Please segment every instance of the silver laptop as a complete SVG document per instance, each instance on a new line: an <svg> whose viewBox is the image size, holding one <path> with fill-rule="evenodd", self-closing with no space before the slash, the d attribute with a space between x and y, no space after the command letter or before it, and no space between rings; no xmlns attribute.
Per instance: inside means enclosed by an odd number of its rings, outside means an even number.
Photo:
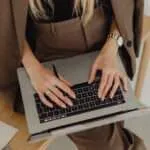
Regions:
<svg viewBox="0 0 150 150"><path fill-rule="evenodd" d="M30 82L29 78L24 68L18 68L17 72L20 84L21 91L23 100L29 133L30 134L29 141L33 142L36 141L42 140L51 136L59 136L90 129L96 127L123 120L133 117L142 115L149 112L149 108L137 101L129 83L129 89L127 93L124 93L122 89L118 89L121 94L122 94L120 98L122 100L116 102L112 104L112 100L109 105L109 101L105 101L105 104L100 104L100 101L96 104L91 101L90 106L86 104L83 106L86 106L86 110L82 105L72 109L68 108L67 112L63 109L59 108L59 113L58 111L58 107L55 115L53 111L53 119L50 114L53 110L45 106L40 104L36 104L42 101L36 101L36 92L32 86ZM59 59L52 61L43 63L44 66L52 70L52 65L55 65L59 74L63 76L64 78L72 83L76 89L81 87L87 83L90 69L95 59L99 52L100 51L91 52L71 57L67 58ZM42 105L42 111L48 115L48 117L43 119L40 113L39 108ZM120 64L120 69L122 69L122 64ZM90 92L94 93L91 88ZM118 60L119 64L121 62ZM80 111L77 110L80 109Z"/></svg>

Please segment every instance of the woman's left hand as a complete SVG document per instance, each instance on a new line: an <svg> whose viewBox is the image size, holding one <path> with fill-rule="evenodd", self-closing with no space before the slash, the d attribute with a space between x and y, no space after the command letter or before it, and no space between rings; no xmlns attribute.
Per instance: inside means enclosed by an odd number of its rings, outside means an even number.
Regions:
<svg viewBox="0 0 150 150"><path fill-rule="evenodd" d="M112 91L111 89L109 96L111 99L114 95L118 87L119 86L121 85L123 87L124 91L127 91L127 76L122 72L120 70L118 66L117 55L116 50L113 51L112 49L114 48L114 49L118 47L114 46L113 48L113 44L107 43L109 44L105 44L102 50L96 59L91 69L89 80L89 83L91 83L94 81L96 74L96 73L98 70L102 70L101 82L99 86L98 93L98 97L104 100L104 99L108 92L111 87L112 87Z"/></svg>

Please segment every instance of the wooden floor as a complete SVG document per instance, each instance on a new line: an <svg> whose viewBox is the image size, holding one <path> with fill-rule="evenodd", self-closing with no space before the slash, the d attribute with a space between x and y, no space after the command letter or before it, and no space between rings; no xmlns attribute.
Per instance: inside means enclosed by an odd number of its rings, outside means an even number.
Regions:
<svg viewBox="0 0 150 150"><path fill-rule="evenodd" d="M0 92L0 120L5 122L6 123L15 127L18 129L19 129L19 131L10 143L10 148L11 146L12 150L37 150L41 148L41 147L46 143L42 142L35 144L28 144L27 141L29 134L28 136L26 121L25 122L25 117L23 115L19 114L13 112L12 107L13 97L11 93L9 92Z"/></svg>

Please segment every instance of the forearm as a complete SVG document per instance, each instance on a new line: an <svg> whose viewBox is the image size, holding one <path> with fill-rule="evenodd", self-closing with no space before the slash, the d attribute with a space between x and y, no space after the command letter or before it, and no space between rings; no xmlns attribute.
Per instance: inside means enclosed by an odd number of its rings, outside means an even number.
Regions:
<svg viewBox="0 0 150 150"><path fill-rule="evenodd" d="M115 20L113 20L110 31L110 33L115 33L119 35L120 35L120 33L117 27Z"/></svg>
<svg viewBox="0 0 150 150"><path fill-rule="evenodd" d="M31 71L30 70L38 65L40 65L40 63L34 55L31 49L26 40L24 42L23 56L22 59L22 63L27 71Z"/></svg>
<svg viewBox="0 0 150 150"><path fill-rule="evenodd" d="M105 48L102 49L102 53L107 53L107 52L112 55L112 54L115 55L116 55L118 50L118 46L116 40L112 38L107 38L106 42L104 46L105 47L106 44L107 46L106 47L108 46L110 48ZM111 26L110 33L114 33L115 34L120 35L120 34L115 21L113 21Z"/></svg>

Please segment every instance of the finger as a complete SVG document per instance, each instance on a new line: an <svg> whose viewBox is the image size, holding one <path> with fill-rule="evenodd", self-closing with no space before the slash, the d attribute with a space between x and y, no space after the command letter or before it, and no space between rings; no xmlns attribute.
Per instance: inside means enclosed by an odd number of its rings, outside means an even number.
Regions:
<svg viewBox="0 0 150 150"><path fill-rule="evenodd" d="M67 97L63 95L63 94L58 88L54 87L53 86L50 90L59 98L64 102L70 106L74 105L73 104L71 100Z"/></svg>
<svg viewBox="0 0 150 150"><path fill-rule="evenodd" d="M42 102L44 104L49 107L53 108L53 104L48 101L43 94L38 92L38 94L40 98L40 99Z"/></svg>
<svg viewBox="0 0 150 150"><path fill-rule="evenodd" d="M66 108L66 106L62 101L58 99L56 95L55 95L51 92L45 94L50 98L51 102L52 101L57 105L63 108Z"/></svg>
<svg viewBox="0 0 150 150"><path fill-rule="evenodd" d="M128 91L128 82L126 77L122 75L120 75L120 79L121 79L124 91Z"/></svg>
<svg viewBox="0 0 150 150"><path fill-rule="evenodd" d="M59 79L69 86L73 86L70 82L66 80L61 76L59 76Z"/></svg>
<svg viewBox="0 0 150 150"><path fill-rule="evenodd" d="M73 104L71 100L67 97L64 99L62 99L64 102L70 106L73 106Z"/></svg>
<svg viewBox="0 0 150 150"><path fill-rule="evenodd" d="M117 76L116 75L114 82L114 84L110 93L110 97L111 99L114 95L120 83L119 77Z"/></svg>
<svg viewBox="0 0 150 150"><path fill-rule="evenodd" d="M63 82L59 80L59 82L57 84L58 87L65 92L70 96L75 99L76 97L76 96L73 90L69 87Z"/></svg>
<svg viewBox="0 0 150 150"><path fill-rule="evenodd" d="M108 92L112 86L114 78L114 76L115 75L111 74L109 76L108 74L108 79L105 87L104 88L103 95L100 97L102 97L102 101L108 93Z"/></svg>
<svg viewBox="0 0 150 150"><path fill-rule="evenodd" d="M100 84L98 91L98 97L100 98L103 94L103 90L107 82L108 76L108 74L103 71Z"/></svg>
<svg viewBox="0 0 150 150"><path fill-rule="evenodd" d="M94 80L96 75L97 69L97 67L95 65L93 66L92 67L89 79L88 83L91 84Z"/></svg>

